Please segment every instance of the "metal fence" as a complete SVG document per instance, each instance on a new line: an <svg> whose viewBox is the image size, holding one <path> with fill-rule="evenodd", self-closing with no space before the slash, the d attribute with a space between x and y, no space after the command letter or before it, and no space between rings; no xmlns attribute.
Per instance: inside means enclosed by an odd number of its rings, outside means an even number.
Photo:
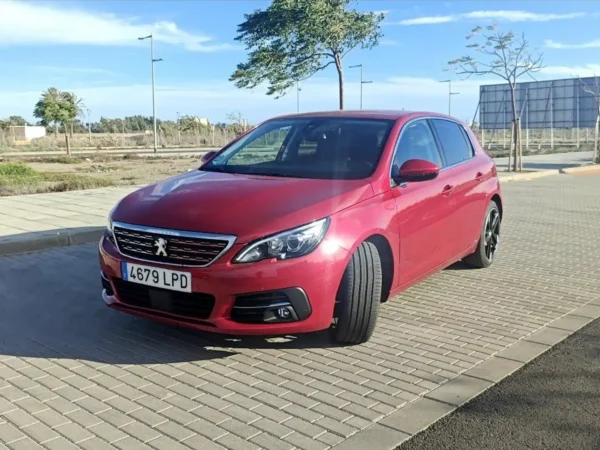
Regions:
<svg viewBox="0 0 600 450"><path fill-rule="evenodd" d="M600 94L600 77L588 77L518 83L515 92L516 111L520 119L522 142L523 147L529 150L565 149L569 150L593 147L594 139L594 128L599 112L597 98ZM507 83L502 84L480 86L480 96L477 108L479 123L475 132L482 144L489 149L510 149L512 109L510 89Z"/></svg>

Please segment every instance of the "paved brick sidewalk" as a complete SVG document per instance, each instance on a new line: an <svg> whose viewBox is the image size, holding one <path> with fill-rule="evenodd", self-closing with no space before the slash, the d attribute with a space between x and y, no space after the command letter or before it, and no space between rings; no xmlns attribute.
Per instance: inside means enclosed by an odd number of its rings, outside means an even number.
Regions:
<svg viewBox="0 0 600 450"><path fill-rule="evenodd" d="M471 396L473 387L488 387L499 370L481 363L501 351L514 364L546 348L548 343L600 313L600 241L594 238L600 218L600 177L561 176L505 185L506 215L499 261L489 270L465 270L460 264L434 276L384 305L374 338L364 346L332 347L324 334L282 339L231 339L168 327L106 309L99 298L98 266L95 244L0 258L0 441L9 448L82 449L120 448L189 449L304 449L391 448L417 430L421 417L411 413L411 402L425 396L433 409L443 411ZM88 192L96 204L117 198L125 192L103 190L101 194ZM560 327L539 330L560 318ZM561 318L579 307L578 315ZM475 375L465 384L466 371ZM77 193L72 198L81 200L86 193Z"/></svg>
<svg viewBox="0 0 600 450"><path fill-rule="evenodd" d="M15 239L19 239L56 233L66 230L88 229L92 227L105 227L108 213L120 199L138 187L110 187L90 190L8 197L0 197L0 242ZM511 177L509 173L499 173L501 179Z"/></svg>
<svg viewBox="0 0 600 450"><path fill-rule="evenodd" d="M112 207L124 196L135 189L131 187L112 187L107 188L59 193L6 197L0 197L0 238L26 233L41 232L71 228L97 226L105 226L107 216Z"/></svg>

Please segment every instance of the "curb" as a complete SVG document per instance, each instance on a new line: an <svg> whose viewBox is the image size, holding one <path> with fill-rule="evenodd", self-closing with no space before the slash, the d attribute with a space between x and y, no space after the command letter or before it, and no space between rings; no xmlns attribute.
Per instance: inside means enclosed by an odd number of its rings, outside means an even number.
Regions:
<svg viewBox="0 0 600 450"><path fill-rule="evenodd" d="M401 445L410 439L428 428L439 420L463 406L582 328L594 320L600 318L600 300L592 300L547 324L541 328L447 382L379 421L365 428L344 441L334 446L331 450L353 450L367 447L371 450L402 450Z"/></svg>
<svg viewBox="0 0 600 450"><path fill-rule="evenodd" d="M84 229L69 229L37 233L25 233L21 235L15 235L8 238L0 238L0 256L5 256L33 252L39 251L52 248L78 245L91 242L98 241L104 232L105 227L88 227Z"/></svg>
<svg viewBox="0 0 600 450"><path fill-rule="evenodd" d="M557 169L553 169L549 170L545 170L525 173L518 173L510 175L504 176L499 176L500 182L524 181L528 181L534 179L545 177L548 176L557 175L561 172Z"/></svg>
<svg viewBox="0 0 600 450"><path fill-rule="evenodd" d="M566 168L560 169L560 173L567 174L589 173L593 173L600 172L600 164L588 164L590 165L585 165L583 166Z"/></svg>

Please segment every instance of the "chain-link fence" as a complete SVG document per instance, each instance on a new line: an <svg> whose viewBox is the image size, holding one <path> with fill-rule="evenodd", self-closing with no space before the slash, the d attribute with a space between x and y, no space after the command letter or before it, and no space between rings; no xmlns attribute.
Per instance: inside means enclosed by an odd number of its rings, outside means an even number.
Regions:
<svg viewBox="0 0 600 450"><path fill-rule="evenodd" d="M530 153L549 153L592 150L594 147L594 128L544 129L525 129L521 128L521 143L524 151ZM511 129L500 129L488 130L477 128L472 128L474 133L482 146L493 153L508 153L511 143Z"/></svg>

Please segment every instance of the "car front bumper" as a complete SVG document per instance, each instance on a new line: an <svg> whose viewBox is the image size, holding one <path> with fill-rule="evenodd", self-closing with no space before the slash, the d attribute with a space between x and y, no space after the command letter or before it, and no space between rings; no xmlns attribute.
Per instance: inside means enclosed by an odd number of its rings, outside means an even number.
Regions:
<svg viewBox="0 0 600 450"><path fill-rule="evenodd" d="M123 256L105 232L99 243L99 255L103 288L102 297L107 305L117 310L171 324L212 332L235 335L271 335L294 334L323 330L331 325L337 290L350 255L333 240L327 238L310 254L300 258L286 260L269 260L245 264L231 264L231 260L244 245L236 244L210 266L201 268L184 266L176 267L141 261ZM178 301L186 302L186 308L177 310L158 308L140 303L137 298L154 289L122 281L121 261L188 272L192 274L192 294L178 294ZM290 312L288 319L282 319L277 312L282 307ZM200 314L197 313L197 302L205 302ZM194 310L193 315L181 312Z"/></svg>

